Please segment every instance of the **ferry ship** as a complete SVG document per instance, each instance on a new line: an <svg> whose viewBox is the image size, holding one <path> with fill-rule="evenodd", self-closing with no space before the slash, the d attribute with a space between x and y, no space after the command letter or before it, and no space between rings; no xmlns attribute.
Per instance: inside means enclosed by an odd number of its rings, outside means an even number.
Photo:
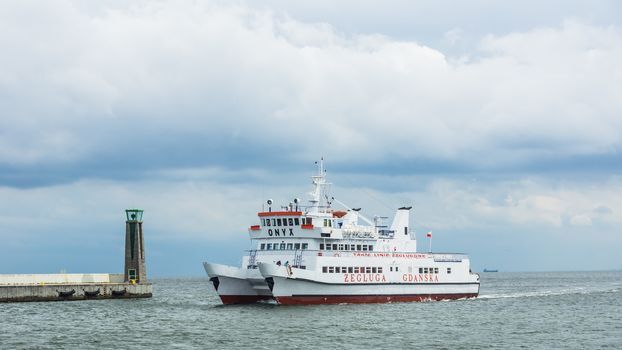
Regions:
<svg viewBox="0 0 622 350"><path fill-rule="evenodd" d="M383 217L376 216L371 220L361 215L360 208L350 208L327 194L326 174L321 160L318 165L319 173L311 177L313 186L308 204L303 206L297 198L287 205L273 211L273 200L267 200L268 210L257 213L260 222L249 227L248 231L252 247L242 259L242 265L238 267L204 262L204 268L224 304L235 304L274 300L280 304L370 303L424 301L456 299L477 297L479 293L479 275L471 272L469 257L461 253L444 253L418 252L415 232L409 228L409 215L412 207L402 207L397 210L390 226L383 224ZM345 208L341 210L333 209L332 202L338 203Z"/></svg>

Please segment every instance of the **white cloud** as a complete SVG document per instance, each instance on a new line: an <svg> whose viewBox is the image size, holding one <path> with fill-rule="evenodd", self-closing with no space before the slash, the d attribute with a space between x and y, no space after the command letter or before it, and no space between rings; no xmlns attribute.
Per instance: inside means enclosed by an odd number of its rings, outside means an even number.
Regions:
<svg viewBox="0 0 622 350"><path fill-rule="evenodd" d="M0 164L34 164L88 160L98 153L118 146L117 156L121 156L125 146L139 150L166 136L183 140L186 135L196 135L207 140L221 138L248 142L250 147L266 144L288 145L295 157L311 159L322 153L342 162L363 156L370 163L396 156L408 160L422 157L492 166L513 165L549 157L615 154L621 145L622 73L622 36L619 29L569 21L558 26L484 38L468 60L454 62L432 47L375 34L344 34L327 23L304 23L284 14L245 7L186 1L139 2L95 10L68 1L3 3L0 66L0 107L4 111L0 123Z"/></svg>
<svg viewBox="0 0 622 350"><path fill-rule="evenodd" d="M573 225L580 226L591 226L592 224L592 220L590 216L586 214L579 214L574 216L570 219L570 223Z"/></svg>
<svg viewBox="0 0 622 350"><path fill-rule="evenodd" d="M8 242L53 240L57 234L66 237L88 237L95 240L101 235L114 235L122 232L124 209L134 207L145 208L145 220L150 239L162 241L246 241L247 227L258 222L256 215L267 198L273 198L276 206L285 205L295 197L300 197L305 204L310 186L302 177L300 184L278 185L267 185L221 182L223 177L249 178L263 175L254 171L236 174L218 169L197 169L167 174L167 181L82 181L67 185L26 189L0 187L0 237ZM583 183L553 182L542 178L499 182L434 179L422 182L417 178L382 176L382 182L400 182L401 192L387 193L363 187L347 185L343 174L337 174L328 179L338 179L331 194L350 206L363 207L362 213L371 219L375 215L387 215L390 220L398 206L413 205L412 227L419 232L430 230L456 231L483 230L496 233L498 241L507 240L508 228L513 232L538 232L544 236L559 232L564 233L573 227L597 226L601 237L616 236L622 221L622 188L619 179L612 178L587 188ZM294 174L305 177L310 174Z"/></svg>

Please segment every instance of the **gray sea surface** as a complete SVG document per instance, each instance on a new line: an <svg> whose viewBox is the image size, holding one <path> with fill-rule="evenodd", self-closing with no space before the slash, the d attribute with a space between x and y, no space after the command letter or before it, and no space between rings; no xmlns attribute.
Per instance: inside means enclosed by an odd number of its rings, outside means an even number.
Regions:
<svg viewBox="0 0 622 350"><path fill-rule="evenodd" d="M252 305L222 306L207 278L154 279L154 297L150 299L22 303L0 304L0 349L415 349L519 349L622 349L622 271L601 272L481 273L481 295L476 299L438 302L377 304L355 304L304 306L281 306L270 303Z"/></svg>

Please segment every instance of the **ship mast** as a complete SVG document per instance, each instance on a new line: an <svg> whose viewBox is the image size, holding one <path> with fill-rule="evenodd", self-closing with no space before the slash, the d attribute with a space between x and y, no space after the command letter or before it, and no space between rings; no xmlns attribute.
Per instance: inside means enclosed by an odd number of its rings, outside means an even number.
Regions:
<svg viewBox="0 0 622 350"><path fill-rule="evenodd" d="M319 162L320 163L316 162L319 171L318 175L311 176L314 189L309 193L310 197L309 202L310 203L308 213L311 214L318 214L322 212L326 212L326 208L328 204L328 202L326 206L322 205L322 200L325 191L325 187L329 185L326 181L325 171L323 165L323 156Z"/></svg>

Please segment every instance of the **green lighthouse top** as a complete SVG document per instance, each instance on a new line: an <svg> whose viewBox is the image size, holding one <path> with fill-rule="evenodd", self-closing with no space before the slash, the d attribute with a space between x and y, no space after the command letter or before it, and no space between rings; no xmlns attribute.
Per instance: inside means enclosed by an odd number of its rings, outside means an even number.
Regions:
<svg viewBox="0 0 622 350"><path fill-rule="evenodd" d="M142 218L144 210L140 209L126 209L125 211L126 213L127 221L142 221Z"/></svg>

